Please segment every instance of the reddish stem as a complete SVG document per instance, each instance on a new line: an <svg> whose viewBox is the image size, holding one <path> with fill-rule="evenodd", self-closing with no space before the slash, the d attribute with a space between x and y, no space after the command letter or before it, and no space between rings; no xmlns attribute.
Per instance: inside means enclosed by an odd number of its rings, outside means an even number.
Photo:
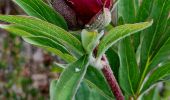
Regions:
<svg viewBox="0 0 170 100"><path fill-rule="evenodd" d="M106 56L104 56L103 55L102 60L104 63L103 62L103 67L102 71L107 81L110 86L112 91L116 98L116 100L124 100L124 97L120 88L117 82L117 80L116 80L114 75L108 63Z"/></svg>

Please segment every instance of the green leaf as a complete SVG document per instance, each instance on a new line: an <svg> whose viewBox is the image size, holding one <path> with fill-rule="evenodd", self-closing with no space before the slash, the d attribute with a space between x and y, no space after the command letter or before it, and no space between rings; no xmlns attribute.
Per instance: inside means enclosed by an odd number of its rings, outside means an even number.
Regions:
<svg viewBox="0 0 170 100"><path fill-rule="evenodd" d="M52 65L52 69L51 67L50 72L57 73L61 73L63 70L63 68L55 65Z"/></svg>
<svg viewBox="0 0 170 100"><path fill-rule="evenodd" d="M164 34L161 35L161 37L158 42L155 48L155 52L152 54L155 55L157 53L167 40L169 39L170 35L170 18L169 18L166 24L166 27L164 31Z"/></svg>
<svg viewBox="0 0 170 100"><path fill-rule="evenodd" d="M80 41L72 35L70 34L66 31L62 29L61 28L49 23L39 19L33 17L23 16L18 16L4 15L0 15L0 20L15 24L16 25L17 25L29 28L31 30L41 31L42 32L49 36L49 35L57 40L56 42L60 42L61 44L66 46L67 48L72 49L77 53L77 54L82 55L84 51Z"/></svg>
<svg viewBox="0 0 170 100"><path fill-rule="evenodd" d="M55 97L51 97L51 100L72 100L75 95L80 84L87 70L88 64L89 66L88 61L88 56L86 55L82 57L79 60L74 63L70 64L67 68L65 68L60 77L57 83L56 88L55 95L52 95Z"/></svg>
<svg viewBox="0 0 170 100"><path fill-rule="evenodd" d="M82 82L79 89L78 90L78 91L75 97L75 100L109 100L105 98L101 95L95 90L94 89L89 87L85 82Z"/></svg>
<svg viewBox="0 0 170 100"><path fill-rule="evenodd" d="M158 66L159 64L164 63L170 62L170 57L169 59L170 55L170 48L169 50L170 46L170 36L169 38L157 53L153 59L148 67L148 68L147 72L154 68Z"/></svg>
<svg viewBox="0 0 170 100"><path fill-rule="evenodd" d="M143 88L141 92L142 93L148 89L148 88L157 83L161 81L165 81L164 78L168 76L170 76L170 63L166 63L168 64L163 64L165 65L161 66L152 72L148 79L144 84Z"/></svg>
<svg viewBox="0 0 170 100"><path fill-rule="evenodd" d="M19 25L12 25L14 24L10 25L6 25L0 24L0 28L4 29L18 36L25 37L32 36L36 36L34 37L39 36L48 37L50 39L58 43L59 43L57 39L56 40L56 36L55 38L52 34L46 33L46 32L34 29L32 29L32 28Z"/></svg>
<svg viewBox="0 0 170 100"><path fill-rule="evenodd" d="M102 96L110 100L110 99L114 99L112 98L114 97L110 88L108 84L107 83L107 82L101 72L95 68L91 66L89 66L86 73L84 81L85 82L93 89L97 91L95 92L97 92ZM57 64L57 67L55 64L54 72L56 67L56 71L58 72L59 70L60 72L64 70L66 67L60 64ZM85 93L83 96L86 95Z"/></svg>
<svg viewBox="0 0 170 100"><path fill-rule="evenodd" d="M89 66L85 77L85 82L88 83L89 86L93 88L99 93L106 98L110 100L110 99L114 99L112 98L114 97L110 88L107 82L102 74L102 72L91 66Z"/></svg>
<svg viewBox="0 0 170 100"><path fill-rule="evenodd" d="M155 0L142 0L141 5L137 14L137 18L136 16L137 20L138 21L140 22L141 21L146 21L146 20L150 14L152 9L153 3Z"/></svg>
<svg viewBox="0 0 170 100"><path fill-rule="evenodd" d="M25 11L28 15L36 17L49 22L54 24L58 26L67 30L68 28L67 29L67 24L62 16L49 6L47 4L42 1L44 0L12 0L16 3Z"/></svg>
<svg viewBox="0 0 170 100"><path fill-rule="evenodd" d="M94 89L91 90L91 91L89 100L109 100L106 98L105 98L101 95ZM108 99L110 100L114 100L115 99Z"/></svg>
<svg viewBox="0 0 170 100"><path fill-rule="evenodd" d="M145 94L141 97L141 100L161 100L162 99L160 95L160 90L159 86L157 87L156 87L152 89ZM165 98L165 100L166 100L166 99Z"/></svg>
<svg viewBox="0 0 170 100"><path fill-rule="evenodd" d="M16 35L24 37L30 37L33 39L31 41L30 38L28 39L30 40L26 42L28 42L35 45L45 49L48 51L49 51L57 55L67 62L71 62L75 61L75 59L67 49L62 45L57 42L53 41L56 39L49 35L46 35L46 33L39 31L34 30L27 27L20 26L14 25L0 25L0 28L2 28L6 30L15 34Z"/></svg>
<svg viewBox="0 0 170 100"><path fill-rule="evenodd" d="M120 41L119 50L118 52L120 60L119 77L119 82L122 89L124 90L126 94L130 95L134 95L137 89L139 76L139 69L137 65L135 53L132 47L132 45L131 41L129 37L126 38Z"/></svg>
<svg viewBox="0 0 170 100"><path fill-rule="evenodd" d="M159 45L160 38L161 40L163 35L164 36L166 30L165 30L167 25L169 12L170 10L170 0L156 0L153 2L153 6L149 16L154 20L153 26L149 28L145 31L143 31L142 37L143 39L141 44L141 48L140 61L141 73L147 74L145 73L147 72L143 72L147 70L148 66L147 64L150 63L150 62L155 55L157 51L158 52L160 48L157 48L158 43ZM165 39L164 42L166 41ZM143 76L145 76L144 74Z"/></svg>
<svg viewBox="0 0 170 100"><path fill-rule="evenodd" d="M135 23L136 19L137 11L138 13L139 3L138 4L139 0L119 0L118 6L118 10L119 20L123 20L124 23ZM133 46L136 51L140 43L140 34L138 33L136 34L135 34L128 38L131 38L133 42L132 48ZM123 23L119 23L119 25L121 24Z"/></svg>
<svg viewBox="0 0 170 100"><path fill-rule="evenodd" d="M81 41L81 32L77 31L69 31L70 35L71 34L79 40Z"/></svg>
<svg viewBox="0 0 170 100"><path fill-rule="evenodd" d="M152 21L148 22L147 22L132 24L127 24L118 26L114 28L105 35L101 41L98 47L97 57L102 57L100 56L106 52L104 51L106 51L114 44L121 39L135 33L144 29L147 28L152 25Z"/></svg>
<svg viewBox="0 0 170 100"><path fill-rule="evenodd" d="M0 24L0 28L5 29L7 31L19 36L33 36L33 35L29 33L31 32L28 32L19 28L18 29L16 25L8 25Z"/></svg>
<svg viewBox="0 0 170 100"><path fill-rule="evenodd" d="M29 43L33 45L35 45L41 47L46 50L51 52L57 55L67 62L72 62L76 60L76 58L75 58L71 55L70 54L63 46L57 43L50 39L45 37L38 36L34 37L36 36L32 37L23 37L24 40Z"/></svg>
<svg viewBox="0 0 170 100"><path fill-rule="evenodd" d="M152 55L155 54L156 51L157 53L156 49L158 50L161 48L157 48L157 44L158 46L160 39L161 41L162 36L165 36L162 34L165 34L167 25L169 25L168 23L169 17L170 7L169 3L170 5L170 0L157 0L155 4L154 2L153 11L154 9L153 13L154 15L152 16L156 22L157 23L155 27L154 26L153 24L154 30L150 31L153 32L154 32L154 36L152 42L151 42L152 44L150 50L150 52ZM162 16L157 17L159 16L155 16L155 14L159 14ZM159 11L157 12L155 13L155 11ZM166 41L165 39L164 41ZM163 5L160 5L161 4ZM165 20L162 20L163 19Z"/></svg>
<svg viewBox="0 0 170 100"><path fill-rule="evenodd" d="M137 5L138 1L139 0L119 0L118 3L118 11L119 9L118 13L119 17L123 17L123 19L125 22L126 23L133 23L135 20L138 7L138 3Z"/></svg>
<svg viewBox="0 0 170 100"><path fill-rule="evenodd" d="M101 39L102 34L100 34L96 31L89 31L85 29L83 30L82 31L81 35L82 43L84 48L88 54L92 53L94 49L97 45L99 41L100 37Z"/></svg>
<svg viewBox="0 0 170 100"><path fill-rule="evenodd" d="M56 100L55 97L57 89L56 87L57 85L58 80L52 80L50 83L50 90L49 88L50 92L50 100Z"/></svg>
<svg viewBox="0 0 170 100"><path fill-rule="evenodd" d="M89 100L90 98L90 89L88 85L84 82L83 81L80 85L80 86L76 94L75 99L76 100Z"/></svg>

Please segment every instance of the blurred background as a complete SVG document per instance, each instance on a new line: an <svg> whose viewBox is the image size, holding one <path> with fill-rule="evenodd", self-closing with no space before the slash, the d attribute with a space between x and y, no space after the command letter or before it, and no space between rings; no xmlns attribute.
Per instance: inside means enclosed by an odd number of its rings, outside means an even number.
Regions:
<svg viewBox="0 0 170 100"><path fill-rule="evenodd" d="M54 56L52 56L48 53L39 48L34 47L30 45L25 42L20 38L12 34L0 29L0 100L48 100L49 96L49 84L52 78L53 79L57 79L58 75L54 68L53 68L52 64L54 60L58 62L62 62L61 60ZM14 15L18 14L23 15L24 13L19 7L12 2L12 0L0 0L0 14L3 14L7 15L11 14ZM1 22L0 22L1 25L3 23Z"/></svg>
<svg viewBox="0 0 170 100"><path fill-rule="evenodd" d="M49 98L49 84L52 79L57 79L59 75L57 73L54 66L53 65L54 61L57 62L64 63L58 57L54 56L43 50L30 45L25 42L20 38L3 30L0 29L0 100L48 100ZM146 100L170 100L170 82L165 82L167 83L161 83L153 89L146 94L143 99ZM17 15L21 15L25 14L23 11L10 0L0 0L0 14L10 15L8 14ZM1 25L4 22L0 22Z"/></svg>

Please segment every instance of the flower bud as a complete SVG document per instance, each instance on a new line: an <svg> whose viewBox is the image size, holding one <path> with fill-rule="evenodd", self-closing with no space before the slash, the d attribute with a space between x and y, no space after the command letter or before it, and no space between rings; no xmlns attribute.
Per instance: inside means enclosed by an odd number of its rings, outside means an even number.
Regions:
<svg viewBox="0 0 170 100"><path fill-rule="evenodd" d="M90 26L85 28L88 28L93 29L100 28L110 23L111 19L110 8L112 7L113 1L114 0L54 0L53 5L53 6L57 12L59 12L66 20L68 24L69 28L69 29L84 28L85 24L87 27L88 25Z"/></svg>

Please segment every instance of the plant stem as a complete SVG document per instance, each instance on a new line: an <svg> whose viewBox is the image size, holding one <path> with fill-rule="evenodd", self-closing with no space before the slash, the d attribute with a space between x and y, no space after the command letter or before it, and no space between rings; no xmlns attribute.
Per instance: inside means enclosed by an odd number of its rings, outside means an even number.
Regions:
<svg viewBox="0 0 170 100"><path fill-rule="evenodd" d="M124 100L124 97L120 88L114 75L107 60L106 56L105 55L102 57L103 65L102 71L107 81L110 86L112 91L116 98L116 100Z"/></svg>

